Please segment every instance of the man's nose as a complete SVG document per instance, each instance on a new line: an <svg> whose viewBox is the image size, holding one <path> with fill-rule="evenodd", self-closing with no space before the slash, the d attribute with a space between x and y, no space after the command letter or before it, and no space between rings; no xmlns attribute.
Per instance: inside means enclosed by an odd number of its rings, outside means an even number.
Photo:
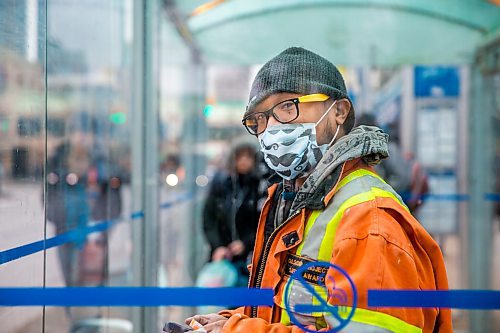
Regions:
<svg viewBox="0 0 500 333"><path fill-rule="evenodd" d="M280 124L275 118L272 114L269 117L268 121L267 126L271 126L273 125Z"/></svg>

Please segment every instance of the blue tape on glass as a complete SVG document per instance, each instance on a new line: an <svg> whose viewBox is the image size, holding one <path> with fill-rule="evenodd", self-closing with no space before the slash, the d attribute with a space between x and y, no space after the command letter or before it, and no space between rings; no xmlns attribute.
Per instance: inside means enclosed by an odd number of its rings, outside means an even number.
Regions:
<svg viewBox="0 0 500 333"><path fill-rule="evenodd" d="M160 209L167 209L180 203L191 199L194 197L193 193L185 193L177 196L174 200L165 202L160 205Z"/></svg>
<svg viewBox="0 0 500 333"><path fill-rule="evenodd" d="M368 306L377 307L437 307L461 309L474 309L493 310L500 309L500 291L480 290L459 290L437 291L407 290L368 290Z"/></svg>
<svg viewBox="0 0 500 333"><path fill-rule="evenodd" d="M207 305L216 306L239 306L243 305L260 306L265 305L270 307L273 303L273 289L225 288L196 288L192 287L182 288L136 287L63 287L61 288L0 288L0 306L203 306Z"/></svg>
<svg viewBox="0 0 500 333"><path fill-rule="evenodd" d="M224 306L235 306L242 305L257 306L261 305L268 306L273 304L273 289L223 288L196 288L192 287L182 288L132 287L61 287L59 288L0 288L0 306L144 306L203 306L207 305ZM368 290L368 306L373 307L437 307L476 310L500 310L500 291L480 290L459 290L437 291L405 290ZM295 304L295 310L320 312L325 311L325 305L317 305ZM322 307L320 311L317 306Z"/></svg>
<svg viewBox="0 0 500 333"><path fill-rule="evenodd" d="M138 211L133 213L132 213L130 217L133 220L137 219L145 217L144 216L144 212L142 211Z"/></svg>
<svg viewBox="0 0 500 333"><path fill-rule="evenodd" d="M107 230L117 223L126 220L107 220L97 222L84 228L80 228L72 230L48 239L34 242L0 252L0 265L44 250L59 246L66 243L74 242L78 243L85 239L86 235L97 232L103 232ZM193 193L185 193L177 196L174 200L163 203L160 206L161 209L168 209L182 202L187 201L193 198ZM130 218L132 221L144 217L144 211L138 211L131 213Z"/></svg>
<svg viewBox="0 0 500 333"><path fill-rule="evenodd" d="M423 202L428 201L448 201L461 202L468 201L471 197L467 194L456 194L450 193L452 194L427 194L422 197Z"/></svg>
<svg viewBox="0 0 500 333"><path fill-rule="evenodd" d="M38 241L0 252L0 265L41 251L67 243L78 241L82 235L86 235L95 232L102 232L110 228L113 223L119 222L119 220L113 220L111 221L103 221L99 222L95 225L82 230L75 230L44 240ZM423 197L424 201L466 201L470 199L469 194L430 194ZM189 200L194 197L192 193L186 193L180 195L171 201L160 204L160 209L168 209L184 201ZM492 201L496 202L500 201L500 194L492 193L486 193L484 198L488 201ZM143 211L135 211L130 216L131 221L145 217Z"/></svg>
<svg viewBox="0 0 500 333"><path fill-rule="evenodd" d="M426 194L421 197L424 202L429 201L442 201L461 202L470 201L470 195L462 193L455 193L441 194L429 193L431 194ZM500 202L500 193L484 193L484 200L489 201ZM410 198L411 193L402 193L401 195L405 200Z"/></svg>
<svg viewBox="0 0 500 333"><path fill-rule="evenodd" d="M110 228L116 221L109 220L111 221L105 221L83 228L75 229L59 235L48 239L31 243L18 247L0 252L0 265L41 251L47 249L71 242L78 242L85 238L86 235L96 232L101 232Z"/></svg>
<svg viewBox="0 0 500 333"><path fill-rule="evenodd" d="M490 201L496 202L500 202L500 194L498 193L486 193L485 196L485 200Z"/></svg>

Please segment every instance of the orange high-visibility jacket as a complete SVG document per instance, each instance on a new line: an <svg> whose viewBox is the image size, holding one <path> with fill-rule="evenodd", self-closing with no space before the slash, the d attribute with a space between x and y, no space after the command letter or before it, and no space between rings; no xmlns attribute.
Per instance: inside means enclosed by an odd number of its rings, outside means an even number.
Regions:
<svg viewBox="0 0 500 333"><path fill-rule="evenodd" d="M274 306L246 307L219 313L229 318L223 328L223 332L246 333L275 332L303 332L300 327L293 325L285 309L284 294L285 286L289 278L290 262L300 266L300 262L327 261L344 269L353 281L358 293L357 308L350 322L341 332L452 332L451 309L427 308L375 308L367 306L367 290L376 289L447 290L448 285L443 256L437 244L406 208L397 194L362 159L358 158L344 163L337 180L323 199L325 210L314 210L303 208L275 229L264 245L265 224L277 186L273 185L269 191L269 198L262 210L252 262L249 287L274 289ZM335 325L335 319L324 313L297 314L295 316L303 326L313 330L331 330ZM289 297L311 299L306 288L296 288L294 283L294 291L288 293ZM346 291L348 299L352 302L352 294L345 278L334 287ZM333 300L327 299L329 303L334 304Z"/></svg>

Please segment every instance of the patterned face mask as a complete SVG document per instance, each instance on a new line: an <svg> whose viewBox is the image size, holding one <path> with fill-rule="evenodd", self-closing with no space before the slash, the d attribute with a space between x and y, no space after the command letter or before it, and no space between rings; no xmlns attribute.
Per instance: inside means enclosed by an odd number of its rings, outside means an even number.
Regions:
<svg viewBox="0 0 500 333"><path fill-rule="evenodd" d="M335 140L340 126L338 126L334 137L330 143L319 146L316 140L316 127L331 109L335 103L334 101L317 123L294 123L274 125L267 128L259 137L259 142L266 162L268 166L284 179L290 180L299 178L304 176L315 167L321 159L331 143Z"/></svg>

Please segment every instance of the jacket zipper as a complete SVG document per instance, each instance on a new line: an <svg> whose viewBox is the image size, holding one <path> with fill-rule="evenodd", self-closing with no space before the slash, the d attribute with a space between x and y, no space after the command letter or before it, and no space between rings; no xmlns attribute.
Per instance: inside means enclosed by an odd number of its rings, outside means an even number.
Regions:
<svg viewBox="0 0 500 333"><path fill-rule="evenodd" d="M291 219L296 216L300 213L301 209L296 211L286 220L272 232L265 246L264 251L259 260L259 267L258 274L255 280L254 287L256 288L260 288L263 273L266 261L267 253L275 237L275 233ZM341 167L342 168L339 176L335 184L331 189L335 189L339 182L343 173L346 162L344 162ZM251 315L253 318L257 317L257 306L251 306ZM322 201L325 200L323 196Z"/></svg>
<svg viewBox="0 0 500 333"><path fill-rule="evenodd" d="M300 210L296 211L290 216L279 226L272 232L267 242L263 252L259 260L259 267L258 274L255 280L254 287L256 288L260 288L266 261L267 261L267 254L275 238L278 231L289 221L300 213ZM257 306L251 306L251 314L253 318L257 317Z"/></svg>

